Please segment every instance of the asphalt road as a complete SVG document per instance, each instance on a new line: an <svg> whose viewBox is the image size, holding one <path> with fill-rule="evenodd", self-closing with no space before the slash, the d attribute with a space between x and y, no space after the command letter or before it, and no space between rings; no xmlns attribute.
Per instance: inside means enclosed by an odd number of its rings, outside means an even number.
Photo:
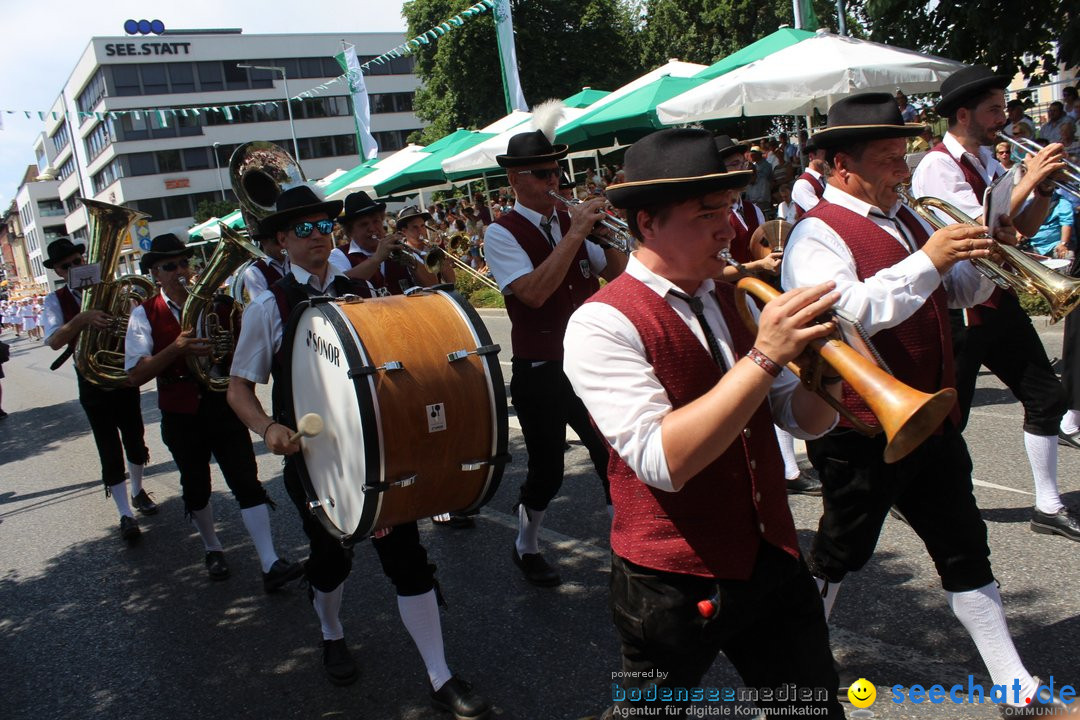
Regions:
<svg viewBox="0 0 1080 720"><path fill-rule="evenodd" d="M162 507L158 515L142 519L142 544L129 550L118 538L115 509L102 492L96 455L70 366L50 373L53 351L24 339L15 341L3 384L3 406L11 415L0 423L0 715L5 719L342 718L419 720L444 716L428 708L422 664L397 615L394 593L369 546L359 545L342 612L348 638L362 667L362 680L348 688L333 687L322 677L318 622L298 585L270 597L262 592L256 555L216 467L214 508L233 574L227 582L212 583L206 578L198 534L184 521L177 472L161 440L155 392L142 393L151 465L145 484ZM568 451L564 491L549 511L542 540L549 558L557 561L565 582L556 590L532 588L522 580L508 558L516 526L511 511L524 470L525 450L512 416L511 447L515 460L475 530L449 530L421 522L421 531L449 604L443 616L449 664L490 696L503 720L566 720L596 713L608 704L612 671L618 668L617 642L606 605L608 572L607 517L599 484L580 444ZM1061 683L1080 683L1080 565L1075 542L1031 533L1027 524L1034 496L1021 433L1022 409L994 377L982 376L967 436L975 463L976 493L989 529L994 566L1017 647L1030 671ZM833 615L832 646L843 667L877 685L879 701L870 709L878 718L997 718L996 707L891 703L888 686L990 682L973 645L948 608L931 564L917 537L905 525L889 519L871 564L844 584ZM307 543L281 484L280 461L256 443L261 478L279 507L272 520L280 553L303 559ZM803 544L808 545L820 514L820 499L794 496L791 505ZM1080 452L1062 449L1059 466L1066 501L1080 502ZM502 347L503 370L509 380L509 324L502 310L483 312L489 328ZM739 685L731 666L721 657L703 684L717 687ZM1060 356L1061 329L1039 326L1050 356Z"/></svg>

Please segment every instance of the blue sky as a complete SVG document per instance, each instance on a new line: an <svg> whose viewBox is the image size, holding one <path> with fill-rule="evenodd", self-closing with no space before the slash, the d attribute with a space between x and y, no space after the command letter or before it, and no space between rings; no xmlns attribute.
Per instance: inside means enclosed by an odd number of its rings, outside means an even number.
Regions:
<svg viewBox="0 0 1080 720"><path fill-rule="evenodd" d="M300 3L277 0L186 0L179 2L112 0L81 1L63 0L0 0L0 11L7 29L0 50L0 110L49 110L92 36L124 35L123 24L126 19L161 19L167 28L239 27L246 33L361 32L405 31L400 0L309 0ZM43 124L36 116L29 120L23 115L4 114L0 142L0 209L6 210L14 196L27 165L35 163L32 145Z"/></svg>

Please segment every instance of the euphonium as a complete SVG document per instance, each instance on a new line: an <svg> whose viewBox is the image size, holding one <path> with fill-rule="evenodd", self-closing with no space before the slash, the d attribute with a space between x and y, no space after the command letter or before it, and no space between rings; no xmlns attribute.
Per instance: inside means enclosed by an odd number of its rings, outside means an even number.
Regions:
<svg viewBox="0 0 1080 720"><path fill-rule="evenodd" d="M1042 296L1048 303L1051 313L1051 322L1056 322L1069 314L1080 302L1080 280L1066 276L1048 268L1015 247L994 241L991 255L987 257L971 258L971 262L986 276L1003 289L1011 289L1018 293ZM936 210L951 218L955 223L975 225L975 221L951 204L938 198L924 196L916 199L900 184L895 189L901 199L935 229L946 227L946 223L931 210ZM994 253L1000 253L1001 259L995 258Z"/></svg>
<svg viewBox="0 0 1080 720"><path fill-rule="evenodd" d="M181 328L184 332L193 331L194 336L210 340L211 350L208 356L187 355L187 362L191 370L206 387L219 393L228 389L229 369L236 339L239 334L242 305L232 298L219 291L220 285L239 267L250 259L264 257L263 253L233 229L221 224L221 237L215 250L195 285L189 289L181 314Z"/></svg>
<svg viewBox="0 0 1080 720"><path fill-rule="evenodd" d="M127 383L128 377L124 368L126 328L132 307L150 297L155 290L154 284L146 277L139 275L127 275L114 279L122 248L124 236L133 222L148 215L137 211L100 201L81 199L90 217L90 233L86 255L87 263L99 265L101 282L83 291L81 311L100 310L112 316L107 328L86 327L79 335L74 354L76 367L82 376L93 384L108 388L119 387Z"/></svg>

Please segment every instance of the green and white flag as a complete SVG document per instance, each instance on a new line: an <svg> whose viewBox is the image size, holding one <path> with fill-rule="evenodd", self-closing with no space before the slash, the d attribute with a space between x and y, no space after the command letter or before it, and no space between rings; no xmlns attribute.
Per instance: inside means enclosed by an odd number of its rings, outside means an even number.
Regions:
<svg viewBox="0 0 1080 720"><path fill-rule="evenodd" d="M795 28L811 31L816 31L819 27L819 22L817 17L811 0L793 0L793 7L795 24Z"/></svg>
<svg viewBox="0 0 1080 720"><path fill-rule="evenodd" d="M528 106L524 97L518 72L510 0L498 0L493 8L502 74L504 94L508 114L514 110L528 111Z"/></svg>
<svg viewBox="0 0 1080 720"><path fill-rule="evenodd" d="M334 57L347 75L354 108L354 117L360 154L365 160L375 158L378 153L378 145L370 130L370 111L369 100L366 86L354 46L348 45L341 54Z"/></svg>

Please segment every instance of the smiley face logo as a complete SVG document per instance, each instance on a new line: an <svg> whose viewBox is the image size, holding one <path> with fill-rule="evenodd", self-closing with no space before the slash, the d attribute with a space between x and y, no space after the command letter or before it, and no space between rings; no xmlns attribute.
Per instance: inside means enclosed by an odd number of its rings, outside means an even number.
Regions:
<svg viewBox="0 0 1080 720"><path fill-rule="evenodd" d="M873 704L876 699L876 687L864 678L860 678L849 687L848 692L848 697L852 705L858 708L866 708Z"/></svg>

